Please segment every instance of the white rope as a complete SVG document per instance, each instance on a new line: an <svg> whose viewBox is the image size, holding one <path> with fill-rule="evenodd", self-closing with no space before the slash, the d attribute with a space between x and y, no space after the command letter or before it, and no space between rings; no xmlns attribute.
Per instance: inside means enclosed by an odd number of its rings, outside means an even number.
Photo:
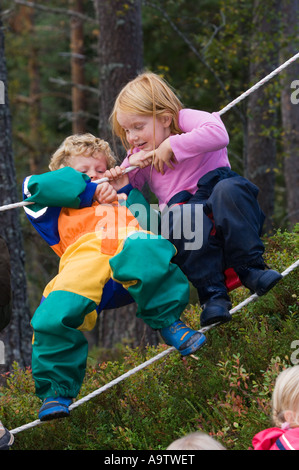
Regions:
<svg viewBox="0 0 299 470"><path fill-rule="evenodd" d="M89 394L73 403L69 406L69 410L71 410L90 400L121 382L157 361L170 354L171 352L176 351L177 348L171 347L166 350L158 354L152 358L139 365L115 379ZM30 423L16 428L10 431L10 433L15 434L20 432L34 427L40 424L46 424L46 422L43 422L38 419ZM235 307L229 311L231 315L245 306L251 302L260 298L255 294L253 294ZM299 266L299 259L280 274L284 277L291 272L297 267ZM216 326L218 324L213 324L199 330L198 331L203 333Z"/></svg>
<svg viewBox="0 0 299 470"><path fill-rule="evenodd" d="M23 207L29 205L34 204L34 202L25 200L23 201L6 205L0 207L0 212L20 207ZM109 177L106 177L93 181L93 183L100 184L105 183L103 182L109 181ZM125 174L137 168L137 166L131 166L124 169L123 174Z"/></svg>
<svg viewBox="0 0 299 470"><path fill-rule="evenodd" d="M225 107L219 111L220 116L229 110L234 106L247 97L263 85L289 65L299 58L299 52L285 62L265 77L242 94L237 98L230 103Z"/></svg>

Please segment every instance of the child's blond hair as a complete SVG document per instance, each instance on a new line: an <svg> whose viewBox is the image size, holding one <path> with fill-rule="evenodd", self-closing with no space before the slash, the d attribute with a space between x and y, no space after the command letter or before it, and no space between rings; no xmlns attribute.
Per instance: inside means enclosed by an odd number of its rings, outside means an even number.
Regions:
<svg viewBox="0 0 299 470"><path fill-rule="evenodd" d="M217 441L212 437L202 432L193 432L174 441L167 447L167 450L226 450L224 446Z"/></svg>
<svg viewBox="0 0 299 470"><path fill-rule="evenodd" d="M114 167L116 163L116 160L108 143L105 141L89 133L79 134L72 135L66 138L52 156L49 165L50 170L53 171L69 165L70 159L77 156L94 157L95 152L100 152L105 155L107 163L107 169Z"/></svg>
<svg viewBox="0 0 299 470"><path fill-rule="evenodd" d="M179 127L178 122L178 118L179 112L183 107L182 103L165 80L155 73L146 72L139 75L124 87L119 94L115 102L110 118L113 132L120 138L124 147L128 150L130 146L127 141L125 130L119 124L117 120L117 112L119 111L147 116L153 116L154 120L164 115L171 115L172 119L170 129L172 134L179 134L182 132Z"/></svg>
<svg viewBox="0 0 299 470"><path fill-rule="evenodd" d="M299 365L297 365L286 369L279 374L276 381L272 397L272 416L275 426L281 427L286 420L285 417L285 411L290 410L299 416ZM299 426L298 422L288 424L292 427Z"/></svg>

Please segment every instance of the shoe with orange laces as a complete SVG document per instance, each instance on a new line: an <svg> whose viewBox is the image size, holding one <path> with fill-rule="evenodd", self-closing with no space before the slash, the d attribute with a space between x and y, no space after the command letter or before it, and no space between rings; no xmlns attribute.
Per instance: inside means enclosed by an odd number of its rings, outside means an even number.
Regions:
<svg viewBox="0 0 299 470"><path fill-rule="evenodd" d="M58 418L68 417L70 413L68 406L72 403L72 398L62 397L47 397L44 401L42 406L39 411L39 419L42 421L46 421Z"/></svg>
<svg viewBox="0 0 299 470"><path fill-rule="evenodd" d="M192 329L186 325L180 320L178 320L168 327L165 327L159 330L160 333L167 345L174 346L183 356L188 355L193 353L203 346L206 342L206 337L201 333Z"/></svg>

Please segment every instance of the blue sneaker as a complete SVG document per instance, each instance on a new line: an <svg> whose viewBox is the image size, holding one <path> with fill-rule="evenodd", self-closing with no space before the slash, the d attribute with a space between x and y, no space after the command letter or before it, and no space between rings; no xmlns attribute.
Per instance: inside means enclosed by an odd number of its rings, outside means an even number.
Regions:
<svg viewBox="0 0 299 470"><path fill-rule="evenodd" d="M197 331L193 330L186 325L180 320L178 320L168 327L165 327L159 330L162 337L167 344L173 346L183 355L188 355L193 353L203 346L206 342L206 337L201 333Z"/></svg>
<svg viewBox="0 0 299 470"><path fill-rule="evenodd" d="M68 417L70 413L68 406L72 403L72 398L62 397L47 397L44 401L42 406L39 411L39 417L40 421L46 421L58 418Z"/></svg>

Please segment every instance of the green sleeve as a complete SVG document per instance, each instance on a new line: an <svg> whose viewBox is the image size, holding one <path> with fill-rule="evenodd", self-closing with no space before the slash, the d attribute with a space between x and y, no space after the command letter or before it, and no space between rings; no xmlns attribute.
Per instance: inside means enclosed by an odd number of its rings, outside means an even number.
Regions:
<svg viewBox="0 0 299 470"><path fill-rule="evenodd" d="M160 215L159 211L154 209L148 202L144 197L140 191L134 188L129 194L127 199L124 203L137 220L141 227L145 230L150 231L156 234L160 234Z"/></svg>
<svg viewBox="0 0 299 470"><path fill-rule="evenodd" d="M67 207L74 208L85 207L91 204L93 195L97 184L90 182L90 178L85 174L79 172L70 167L66 167L61 169L39 175L33 175L26 179L24 185L24 194L28 201L32 201L36 203L33 207L37 209L50 206L55 207Z"/></svg>

